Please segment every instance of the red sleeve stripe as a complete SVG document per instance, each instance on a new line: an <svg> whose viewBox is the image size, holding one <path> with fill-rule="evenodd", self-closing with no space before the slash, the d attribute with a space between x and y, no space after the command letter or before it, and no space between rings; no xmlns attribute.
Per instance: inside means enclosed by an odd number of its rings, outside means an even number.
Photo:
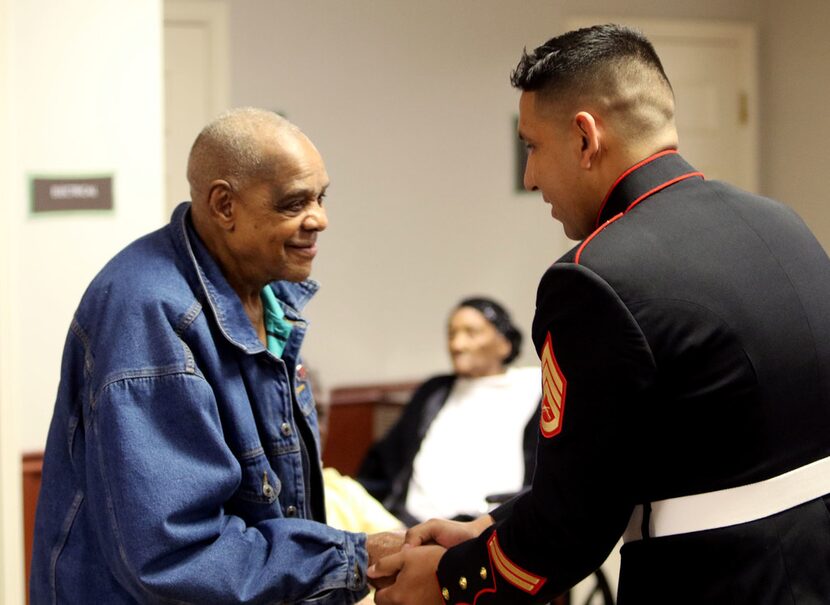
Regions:
<svg viewBox="0 0 830 605"><path fill-rule="evenodd" d="M493 566L506 581L520 590L529 594L534 595L539 591L546 581L546 579L532 574L517 565L508 559L501 549L495 531L488 540L488 549Z"/></svg>

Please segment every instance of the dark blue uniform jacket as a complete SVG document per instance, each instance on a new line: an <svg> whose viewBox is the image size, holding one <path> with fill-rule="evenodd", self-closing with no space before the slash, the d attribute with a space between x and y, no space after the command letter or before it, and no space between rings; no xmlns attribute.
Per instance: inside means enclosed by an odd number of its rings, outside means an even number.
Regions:
<svg viewBox="0 0 830 605"><path fill-rule="evenodd" d="M533 490L495 512L496 525L477 539L450 549L442 559L437 576L451 603L500 604L545 603L599 566L620 538L635 505L762 481L830 455L830 259L796 213L780 204L704 178L671 150L649 158L622 175L604 203L593 234L549 268L539 285L533 335L546 381ZM747 605L830 603L830 498L824 496L773 516L724 528L632 541L623 546L619 605L646 603Z"/></svg>

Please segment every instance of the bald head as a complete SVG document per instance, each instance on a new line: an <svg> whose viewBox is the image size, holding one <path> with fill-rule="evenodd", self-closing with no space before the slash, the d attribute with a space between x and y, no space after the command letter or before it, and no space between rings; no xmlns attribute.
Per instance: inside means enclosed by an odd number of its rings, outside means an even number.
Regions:
<svg viewBox="0 0 830 605"><path fill-rule="evenodd" d="M278 115L261 109L244 108L229 111L204 128L194 143L189 157L188 172L192 198L190 217L196 232L242 300L253 310L252 321L261 323L260 291L268 283L275 280L302 281L309 276L316 251L316 237L328 224L323 202L330 181L322 158L312 143L297 127Z"/></svg>
<svg viewBox="0 0 830 605"><path fill-rule="evenodd" d="M304 138L302 132L292 123L273 112L255 108L239 108L225 112L204 128L197 137L190 151L187 172L193 203L197 204L206 198L212 181L219 179L227 181L233 188L243 188L254 182L273 179L277 156L283 146L296 145L298 138Z"/></svg>
<svg viewBox="0 0 830 605"><path fill-rule="evenodd" d="M551 39L530 53L525 52L511 77L512 85L526 92L534 92L538 102L554 108L556 114L566 118L581 110L594 111L606 121L620 140L631 146L646 149L676 144L676 133L674 121L674 95L659 58L650 42L639 32L617 25L601 25L569 32Z"/></svg>

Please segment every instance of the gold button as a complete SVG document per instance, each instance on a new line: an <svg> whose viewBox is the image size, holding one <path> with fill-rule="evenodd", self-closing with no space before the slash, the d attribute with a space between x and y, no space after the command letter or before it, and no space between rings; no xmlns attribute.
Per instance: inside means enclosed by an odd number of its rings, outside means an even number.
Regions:
<svg viewBox="0 0 830 605"><path fill-rule="evenodd" d="M462 576L459 580L459 587L464 591L467 587L467 580L466 578Z"/></svg>
<svg viewBox="0 0 830 605"><path fill-rule="evenodd" d="M449 593L448 589L446 587L442 589L442 595L444 599L444 600L449 601L450 596Z"/></svg>
<svg viewBox="0 0 830 605"><path fill-rule="evenodd" d="M487 578L487 571L483 566L480 570L479 574L482 580L486 580Z"/></svg>

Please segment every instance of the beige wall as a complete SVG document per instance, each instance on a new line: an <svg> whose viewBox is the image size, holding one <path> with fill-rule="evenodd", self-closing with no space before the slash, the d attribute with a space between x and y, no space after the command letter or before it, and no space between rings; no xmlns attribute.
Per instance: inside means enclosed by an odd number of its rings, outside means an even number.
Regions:
<svg viewBox="0 0 830 605"><path fill-rule="evenodd" d="M307 311L312 323L305 352L327 386L389 379L417 379L449 368L443 340L448 309L464 295L486 292L506 302L529 337L519 364L538 363L529 338L537 281L547 266L571 245L536 194L516 193L513 187L513 117L517 112L518 94L507 81L523 47L532 48L564 29L567 17L579 15L627 16L758 20L757 2L570 1L424 0L416 3L373 0L327 1L235 0L232 4L232 103L264 106L284 113L310 135L325 157L333 183L330 192L330 229L323 235L314 274L323 287Z"/></svg>
<svg viewBox="0 0 830 605"><path fill-rule="evenodd" d="M163 221L161 79L161 0L67 0L59 3L45 0L0 0L0 142L0 168L4 185L0 255L0 466L2 497L0 603L23 603L23 570L19 464L21 452L43 447L56 391L62 345L75 306L88 281L114 252L136 237L160 225ZM27 184L29 174L83 175L113 173L115 208L113 213L30 215Z"/></svg>
<svg viewBox="0 0 830 605"><path fill-rule="evenodd" d="M830 196L822 179L827 172L830 161L828 146L830 139L830 114L827 110L830 93L830 38L827 34L827 26L830 21L830 3L826 0L800 0L790 3L764 0L761 62L762 118L761 135L762 189L765 194L786 202L797 210L814 231L826 250L830 250Z"/></svg>

